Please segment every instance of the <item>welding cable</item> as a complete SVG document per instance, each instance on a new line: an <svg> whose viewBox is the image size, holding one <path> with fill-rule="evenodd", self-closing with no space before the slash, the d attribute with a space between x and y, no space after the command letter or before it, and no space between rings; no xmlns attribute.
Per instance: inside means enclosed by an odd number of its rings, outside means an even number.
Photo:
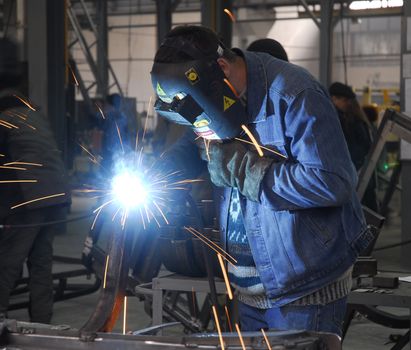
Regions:
<svg viewBox="0 0 411 350"><path fill-rule="evenodd" d="M0 225L0 229L19 228L27 228L36 227L49 226L67 223L84 220L85 219L91 217L95 215L95 213L91 212L87 213L87 214L72 218L68 219L59 220L43 222L43 223L22 224L11 225L5 224Z"/></svg>

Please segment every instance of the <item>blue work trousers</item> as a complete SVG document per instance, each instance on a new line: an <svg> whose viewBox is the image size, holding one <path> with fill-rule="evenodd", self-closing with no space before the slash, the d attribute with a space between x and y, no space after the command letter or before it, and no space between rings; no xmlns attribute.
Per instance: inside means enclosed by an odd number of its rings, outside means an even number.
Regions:
<svg viewBox="0 0 411 350"><path fill-rule="evenodd" d="M341 336L341 329L346 309L347 298L343 298L328 304L322 305L312 305L300 306L291 304L280 307L276 307L268 309L259 309L250 306L243 303L239 302L239 312L241 328L244 331L260 331L261 329L282 330L303 330L332 333Z"/></svg>

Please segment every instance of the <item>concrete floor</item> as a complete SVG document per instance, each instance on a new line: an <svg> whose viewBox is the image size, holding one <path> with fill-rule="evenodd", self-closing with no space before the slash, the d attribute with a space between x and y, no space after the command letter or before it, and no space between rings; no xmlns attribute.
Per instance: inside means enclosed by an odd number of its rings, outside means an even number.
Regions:
<svg viewBox="0 0 411 350"><path fill-rule="evenodd" d="M406 332L402 330L395 330L376 325L363 318L356 318L352 323L343 346L344 350L390 349L392 345L387 344L390 334L401 334ZM74 328L79 328L85 323L95 307L98 292L93 294L66 301L55 303L54 309L53 324L67 324ZM55 240L55 254L73 257L80 257L84 240L91 222L85 221L70 223L66 234L57 236ZM398 212L399 197L395 197L392 203L393 209L377 244L379 246L400 241L400 218ZM142 303L135 298L128 298L128 330L135 330L150 326L150 317L145 313ZM400 247L375 253L375 257L378 259L379 269L384 270L391 270L407 272L400 264ZM71 216L77 216L92 208L95 204L87 198L73 196L73 202ZM9 317L21 320L28 320L26 309L9 312ZM53 271L60 271L74 267L56 263ZM121 331L121 321L119 321L115 329L117 333ZM78 278L76 282L86 282L86 278ZM394 312L402 313L407 311L398 309Z"/></svg>

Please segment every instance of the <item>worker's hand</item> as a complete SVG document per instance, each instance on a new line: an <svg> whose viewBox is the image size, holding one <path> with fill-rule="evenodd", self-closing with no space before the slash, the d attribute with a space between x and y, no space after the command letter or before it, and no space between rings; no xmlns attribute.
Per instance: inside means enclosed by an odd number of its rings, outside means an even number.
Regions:
<svg viewBox="0 0 411 350"><path fill-rule="evenodd" d="M236 141L225 143L212 142L207 145L209 146L200 150L200 154L202 159L208 162L208 169L212 182L219 187L237 187L235 179L232 175L231 166L238 163L244 156L247 150L243 145Z"/></svg>
<svg viewBox="0 0 411 350"><path fill-rule="evenodd" d="M248 150L243 144L238 141L233 141L226 143L209 142L208 151L205 149L200 150L200 154L203 160L208 161L208 170L210 174L211 180L217 187L236 187L245 196L251 200L258 202L261 182L267 170L273 162L273 159L261 157L255 152Z"/></svg>

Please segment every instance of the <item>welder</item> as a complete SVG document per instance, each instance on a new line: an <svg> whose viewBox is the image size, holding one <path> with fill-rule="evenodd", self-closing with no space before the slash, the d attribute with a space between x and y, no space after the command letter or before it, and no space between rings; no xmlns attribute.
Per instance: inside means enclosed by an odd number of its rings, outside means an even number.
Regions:
<svg viewBox="0 0 411 350"><path fill-rule="evenodd" d="M52 316L53 294L52 265L52 247L54 234L59 232L60 225L41 225L47 222L63 220L65 216L70 199L61 153L58 149L48 121L22 94L21 86L24 85L24 78L18 60L16 44L6 39L0 39L0 200L0 222L5 228L0 231L0 317L6 317L10 296L20 275L26 260L29 274L28 286L30 293L29 313L31 322L49 323ZM39 200L50 195L49 199Z"/></svg>
<svg viewBox="0 0 411 350"><path fill-rule="evenodd" d="M258 39L249 44L248 48L247 46L247 51L259 52L263 52L267 53L276 58L289 62L288 56L287 53L281 43L276 40L269 38L265 38L261 39Z"/></svg>
<svg viewBox="0 0 411 350"><path fill-rule="evenodd" d="M168 151L166 164L184 172L184 176L193 178L206 166L219 199L219 224L224 248L239 261L234 269L228 266L231 283L235 289L239 304L240 323L243 330L254 331L264 328L285 329L301 329L339 334L351 285L351 270L356 257L373 238L367 229L355 190L357 178L345 142L337 114L325 89L306 70L263 53L226 48L213 31L203 27L186 26L175 28L168 34L155 55L151 74L153 86L158 96L156 107L158 113L172 121L189 126L189 131ZM248 128L260 146L265 146L263 156L259 156L254 145L239 140L250 140L242 133L243 125ZM198 136L206 138L206 150L198 146ZM266 149L281 153L280 157Z"/></svg>

